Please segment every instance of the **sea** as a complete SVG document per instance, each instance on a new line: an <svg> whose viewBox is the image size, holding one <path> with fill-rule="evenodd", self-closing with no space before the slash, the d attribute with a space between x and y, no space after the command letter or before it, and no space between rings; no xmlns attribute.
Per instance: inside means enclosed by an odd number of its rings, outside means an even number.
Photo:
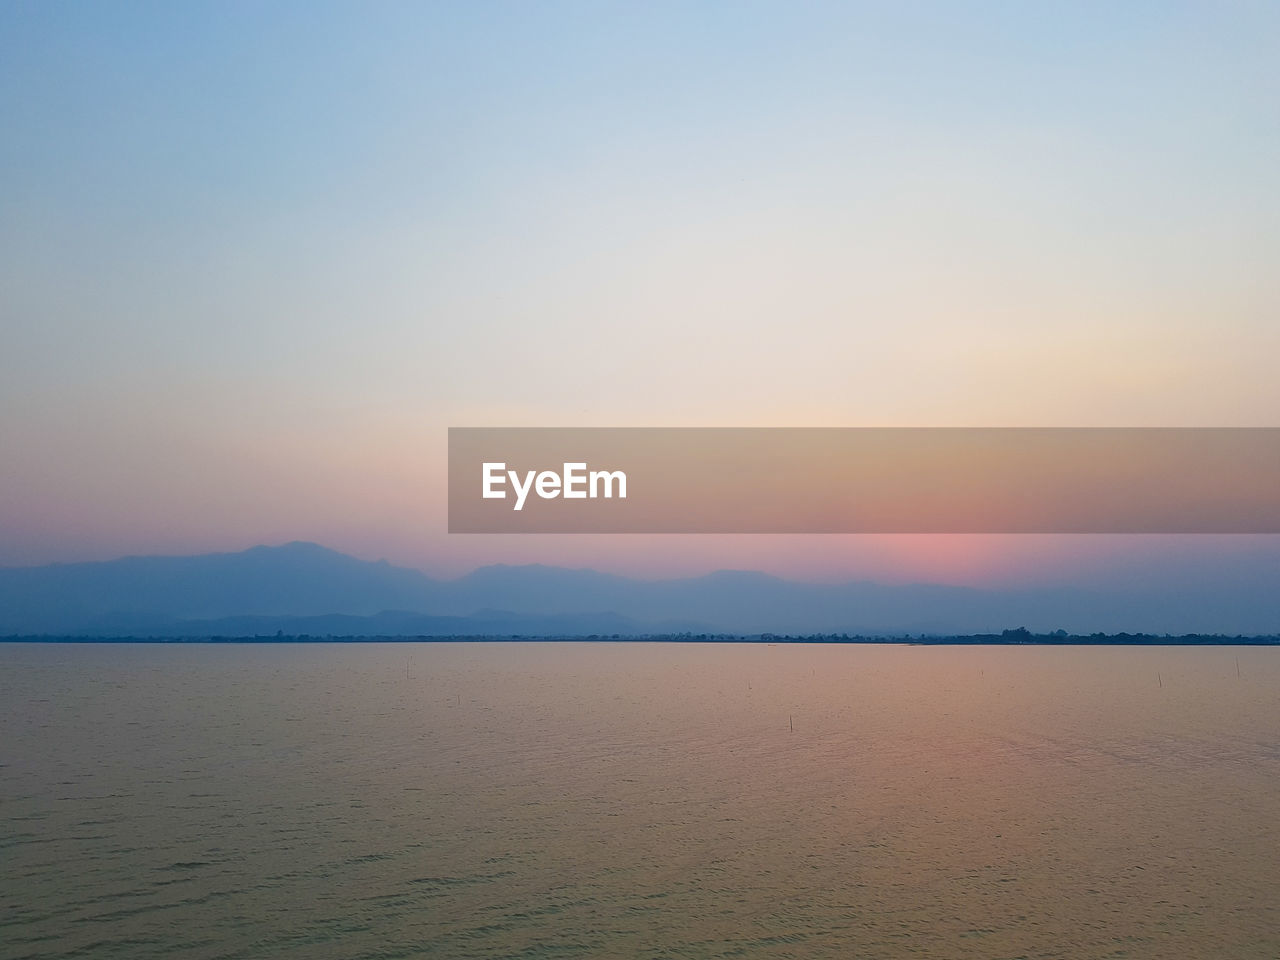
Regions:
<svg viewBox="0 0 1280 960"><path fill-rule="evenodd" d="M0 957L9 958L608 958L1280 958L1280 647L548 642L0 644Z"/></svg>

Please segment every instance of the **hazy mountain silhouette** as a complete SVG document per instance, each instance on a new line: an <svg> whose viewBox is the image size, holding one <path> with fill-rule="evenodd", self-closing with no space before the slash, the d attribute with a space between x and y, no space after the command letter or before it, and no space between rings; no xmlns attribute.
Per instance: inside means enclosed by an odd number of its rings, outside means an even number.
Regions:
<svg viewBox="0 0 1280 960"><path fill-rule="evenodd" d="M90 626L99 621L198 619L242 615L315 615L335 613L369 615L390 609L429 610L437 584L418 571L362 561L314 544L297 542L278 547L259 546L239 553L180 556L127 557L114 561L0 569L0 629L62 630Z"/></svg>
<svg viewBox="0 0 1280 960"><path fill-rule="evenodd" d="M537 565L484 567L456 580L435 580L416 570L359 560L308 542L231 553L183 557L131 557L112 561L0 569L0 635L39 633L175 635L307 633L321 635L557 634L691 632L986 633L1021 624L1034 630L1239 633L1274 633L1280 625L1280 597L1268 572L1236 587L1226 579L1201 592L1160 584L1104 589L989 590L924 584L890 586L868 582L818 584L789 581L756 572L724 571L693 578L647 581L597 572Z"/></svg>

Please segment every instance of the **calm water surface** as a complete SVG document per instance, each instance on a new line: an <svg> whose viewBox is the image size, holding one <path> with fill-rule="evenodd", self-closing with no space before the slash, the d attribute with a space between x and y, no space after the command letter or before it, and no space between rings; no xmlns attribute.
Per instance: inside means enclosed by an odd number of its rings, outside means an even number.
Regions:
<svg viewBox="0 0 1280 960"><path fill-rule="evenodd" d="M0 955L7 957L359 958L438 957L1274 958L1280 955L1280 649L540 644L329 645L0 645Z"/></svg>

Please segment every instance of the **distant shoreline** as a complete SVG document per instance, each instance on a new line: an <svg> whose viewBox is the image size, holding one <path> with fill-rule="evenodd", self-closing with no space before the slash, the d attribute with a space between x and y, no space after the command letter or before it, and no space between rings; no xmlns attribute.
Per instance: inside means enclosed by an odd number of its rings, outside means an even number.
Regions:
<svg viewBox="0 0 1280 960"><path fill-rule="evenodd" d="M820 634L686 634L608 635L600 634L564 636L504 634L420 636L404 635L276 635L181 637L150 636L0 635L0 643L97 644L241 644L338 643L491 643L495 642L552 643L736 643L767 644L870 644L1002 646L1280 646L1280 635L1233 636L1205 634L1166 635L1124 633L1079 635L1062 633L1036 634L1021 630L1007 630L999 634L943 635L918 634L874 635Z"/></svg>

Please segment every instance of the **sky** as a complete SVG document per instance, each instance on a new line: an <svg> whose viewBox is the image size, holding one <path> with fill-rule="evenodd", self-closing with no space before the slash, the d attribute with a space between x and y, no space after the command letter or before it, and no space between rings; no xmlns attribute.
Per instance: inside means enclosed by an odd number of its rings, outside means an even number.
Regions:
<svg viewBox="0 0 1280 960"><path fill-rule="evenodd" d="M1280 403L1280 42L1280 7L1269 3L645 3L14 3L0 6L0 565L24 565L145 553L194 553L302 539L451 576L488 562L551 562L656 577L743 566L803 578L996 583L1280 569L1278 538L451 536L445 532L445 445L448 426L1276 426Z"/></svg>

